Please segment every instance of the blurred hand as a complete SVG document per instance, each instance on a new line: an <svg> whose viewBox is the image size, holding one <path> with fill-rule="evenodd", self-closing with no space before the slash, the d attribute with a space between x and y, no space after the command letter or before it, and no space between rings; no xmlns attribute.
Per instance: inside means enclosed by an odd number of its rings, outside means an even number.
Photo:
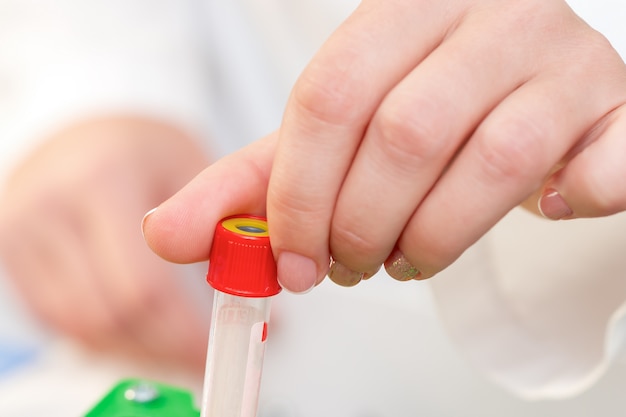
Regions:
<svg viewBox="0 0 626 417"><path fill-rule="evenodd" d="M118 351L138 357L184 365L202 371L208 329L170 265L158 258L146 247L141 234L140 223L145 212L172 194L208 163L206 157L196 144L182 132L160 122L130 117L111 117L81 123L56 134L29 156L13 175L0 201L0 255L17 287L27 302L44 321L96 349Z"/></svg>
<svg viewBox="0 0 626 417"><path fill-rule="evenodd" d="M553 219L611 215L626 208L626 106L626 67L607 40L575 15L563 0L365 0L320 49L294 86L279 132L212 166L154 213L146 224L146 238L154 250L167 259L186 262L207 258L213 224L225 215L246 211L267 213L281 284L292 292L308 291L328 273L335 282L350 286L370 276L384 263L390 275L401 280L429 278L450 264L510 210L526 200ZM176 233L170 233L176 219ZM330 256L335 261L329 271Z"/></svg>

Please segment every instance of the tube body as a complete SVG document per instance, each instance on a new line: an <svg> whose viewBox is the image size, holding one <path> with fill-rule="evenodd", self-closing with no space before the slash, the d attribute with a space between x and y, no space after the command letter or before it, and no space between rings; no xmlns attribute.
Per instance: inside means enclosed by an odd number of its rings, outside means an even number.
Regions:
<svg viewBox="0 0 626 417"><path fill-rule="evenodd" d="M271 297L242 297L215 290L213 310L209 340L201 417L255 417L256 415L269 317Z"/></svg>

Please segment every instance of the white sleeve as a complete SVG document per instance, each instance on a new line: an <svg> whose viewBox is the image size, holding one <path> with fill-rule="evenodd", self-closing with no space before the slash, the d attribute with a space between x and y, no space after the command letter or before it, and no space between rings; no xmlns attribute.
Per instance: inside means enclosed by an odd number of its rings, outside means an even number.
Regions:
<svg viewBox="0 0 626 417"><path fill-rule="evenodd" d="M52 2L41 0L0 0L0 139L0 183L18 157L51 131L74 120L95 114L127 112L163 118L190 130L204 131L209 95L207 82L209 67L203 45L197 2L192 0L59 0Z"/></svg>
<svg viewBox="0 0 626 417"><path fill-rule="evenodd" d="M455 263L432 282L442 319L451 337L465 356L479 369L500 384L519 395L531 399L568 397L587 389L603 374L613 361L623 359L626 346L626 213L604 218L554 222L541 219L517 208ZM622 56L626 56L626 32L622 23L626 20L626 2L606 0L602 1L570 0L570 4L578 14L609 39Z"/></svg>
<svg viewBox="0 0 626 417"><path fill-rule="evenodd" d="M553 222L539 218L517 208L480 241L464 254L454 265L431 281L442 319L451 337L465 356L492 379L514 392L529 399L568 397L587 389L603 374L609 364L623 353L625 336L624 303L626 299L626 258L623 251L626 246L626 213L606 218Z"/></svg>

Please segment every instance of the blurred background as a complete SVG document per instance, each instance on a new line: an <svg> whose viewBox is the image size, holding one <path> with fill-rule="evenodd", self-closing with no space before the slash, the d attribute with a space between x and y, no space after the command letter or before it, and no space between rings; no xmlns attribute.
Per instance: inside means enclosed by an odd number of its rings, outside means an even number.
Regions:
<svg viewBox="0 0 626 417"><path fill-rule="evenodd" d="M359 2L351 0L287 0L206 2L193 0L0 0L0 246L3 258L0 274L0 416L81 416L119 380L130 376L153 379L190 389L199 401L212 292L204 280L207 265L173 266L158 259L144 246L139 225L143 214L175 192L206 165L277 128L291 84L320 44ZM382 273L352 289L340 288L328 281L304 297L283 293L275 297L263 375L259 415L263 417L494 416L622 416L626 407L626 369L621 353L624 346L610 330L621 327L616 312L625 298L623 216L563 229L516 211L433 282L398 283ZM541 324L570 336L596 328L593 338L542 346L548 359L586 359L584 382L559 399L530 401L512 393L511 385L485 367L462 342L464 332L479 344L492 336L510 341L506 349L516 350L507 333L461 324L450 311L450 302L471 298L484 282L493 281L505 296L522 291L519 284L535 277L537 285L561 275L563 280L584 277L586 284L571 291L579 296L574 306L560 306L558 294L542 299L542 304L512 305L512 321L524 328L527 316L557 310ZM610 39L618 51L626 52L626 6L616 0L589 1L569 1L575 10ZM592 255L598 239L607 239L603 257ZM453 298L441 297L451 286L458 289ZM604 287L593 283L605 278L613 283ZM515 358L514 352L502 351L502 357ZM593 306L597 316L583 314ZM541 247L557 248L547 254Z"/></svg>

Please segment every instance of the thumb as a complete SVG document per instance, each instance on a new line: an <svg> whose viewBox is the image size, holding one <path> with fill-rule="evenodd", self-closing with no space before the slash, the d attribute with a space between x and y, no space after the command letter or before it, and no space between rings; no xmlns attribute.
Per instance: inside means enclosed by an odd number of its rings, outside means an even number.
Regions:
<svg viewBox="0 0 626 417"><path fill-rule="evenodd" d="M626 210L626 107L622 106L609 115L592 135L596 136L595 140L572 158L562 169L557 172L548 180L538 201L538 208L545 217L555 220L575 218L608 216Z"/></svg>
<svg viewBox="0 0 626 417"><path fill-rule="evenodd" d="M142 222L144 238L149 246L156 254L169 261L179 263L192 263L208 259L211 247L215 225L223 218L232 215L244 213L261 215L265 214L267 188L277 140L277 134L273 133L260 140L216 162L204 170L176 194L146 214Z"/></svg>

